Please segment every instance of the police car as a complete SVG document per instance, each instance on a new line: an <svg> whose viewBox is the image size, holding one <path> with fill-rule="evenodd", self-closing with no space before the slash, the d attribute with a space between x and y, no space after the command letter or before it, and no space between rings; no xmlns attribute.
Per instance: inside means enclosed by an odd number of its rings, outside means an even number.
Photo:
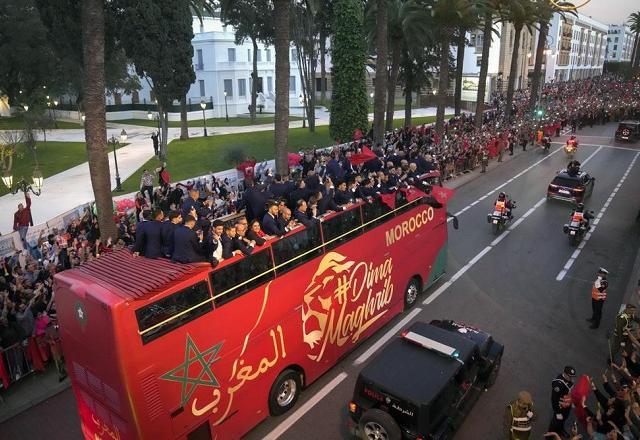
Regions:
<svg viewBox="0 0 640 440"><path fill-rule="evenodd" d="M504 346L493 339L491 335L478 329L451 321L432 321L431 323L417 322L412 325L367 364L359 374L352 399L349 405L351 433L358 438L395 440L406 439L449 439L483 391L494 383L499 372Z"/></svg>
<svg viewBox="0 0 640 440"><path fill-rule="evenodd" d="M640 121L627 120L629 121L620 122L615 134L615 140L619 141L623 141L634 142L640 139Z"/></svg>

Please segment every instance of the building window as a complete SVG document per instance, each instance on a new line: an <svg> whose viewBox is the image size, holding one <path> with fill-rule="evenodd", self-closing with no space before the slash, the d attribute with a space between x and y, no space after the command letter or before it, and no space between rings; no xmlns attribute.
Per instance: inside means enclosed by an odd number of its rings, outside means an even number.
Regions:
<svg viewBox="0 0 640 440"><path fill-rule="evenodd" d="M235 62L236 60L236 53L235 48L228 48L228 61L231 62Z"/></svg>
<svg viewBox="0 0 640 440"><path fill-rule="evenodd" d="M197 49L196 52L196 58L197 62L196 66L196 70L203 70L203 58L202 49Z"/></svg>
<svg viewBox="0 0 640 440"><path fill-rule="evenodd" d="M296 92L296 77L294 76L290 76L289 86L290 90L290 94L295 94Z"/></svg>
<svg viewBox="0 0 640 440"><path fill-rule="evenodd" d="M273 78L271 77L267 77L267 90L270 94L273 90Z"/></svg>
<svg viewBox="0 0 640 440"><path fill-rule="evenodd" d="M615 37L615 41L617 44L618 40L619 37Z"/></svg>
<svg viewBox="0 0 640 440"><path fill-rule="evenodd" d="M139 102L139 94L137 90L133 90L135 91L132 91L131 100L132 98L132 104L138 104Z"/></svg>
<svg viewBox="0 0 640 440"><path fill-rule="evenodd" d="M265 50L266 54L266 60L267 62L271 62L271 50L269 49L267 49Z"/></svg>
<svg viewBox="0 0 640 440"><path fill-rule="evenodd" d="M247 49L247 58L248 62L251 62L252 60L252 56L251 49Z"/></svg>
<svg viewBox="0 0 640 440"><path fill-rule="evenodd" d="M203 97L206 95L205 86L205 81L203 80L199 80L199 82L200 96Z"/></svg>
<svg viewBox="0 0 640 440"><path fill-rule="evenodd" d="M476 66L481 66L482 64L482 57L480 56L478 56L476 62Z"/></svg>
<svg viewBox="0 0 640 440"><path fill-rule="evenodd" d="M614 51L617 50L617 45L614 45L613 48Z"/></svg>
<svg viewBox="0 0 640 440"><path fill-rule="evenodd" d="M260 62L262 61L262 52L259 48L256 53L257 57L257 61Z"/></svg>
<svg viewBox="0 0 640 440"><path fill-rule="evenodd" d="M246 96L246 80L244 79L239 79L238 82L238 94L241 98L242 97Z"/></svg>
<svg viewBox="0 0 640 440"><path fill-rule="evenodd" d="M224 82L224 92L226 93L227 97L232 97L233 95L232 79L225 79Z"/></svg>
<svg viewBox="0 0 640 440"><path fill-rule="evenodd" d="M291 59L293 62L297 62L298 52L297 54L297 49L293 48L291 50Z"/></svg>
<svg viewBox="0 0 640 440"><path fill-rule="evenodd" d="M614 52L613 51L612 58L616 58L616 53Z"/></svg>

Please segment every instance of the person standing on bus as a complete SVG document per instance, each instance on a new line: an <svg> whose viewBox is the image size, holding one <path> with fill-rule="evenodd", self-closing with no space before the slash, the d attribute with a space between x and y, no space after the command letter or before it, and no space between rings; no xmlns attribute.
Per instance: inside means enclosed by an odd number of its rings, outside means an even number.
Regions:
<svg viewBox="0 0 640 440"><path fill-rule="evenodd" d="M277 201L271 200L267 203L268 209L267 213L263 216L262 229L267 235L277 236L281 236L287 234L285 228L280 226L278 222L278 212L279 210Z"/></svg>
<svg viewBox="0 0 640 440"><path fill-rule="evenodd" d="M189 192L189 196L184 201L182 205L182 217L185 218L189 215L195 218L193 214L198 212L200 208L200 204L198 200L199 195L199 191L195 189L191 189Z"/></svg>
<svg viewBox="0 0 640 440"><path fill-rule="evenodd" d="M184 224L176 228L174 234L174 249L172 259L177 262L184 263L188 263L201 262L205 261L204 255L202 234L198 235L193 229L196 223L194 216L186 215L184 219Z"/></svg>
<svg viewBox="0 0 640 440"><path fill-rule="evenodd" d="M168 221L163 222L161 227L162 247L162 252L165 257L170 258L172 257L174 246L174 233L176 228L181 225L182 221L182 217L179 211L169 211L168 217Z"/></svg>
<svg viewBox="0 0 640 440"><path fill-rule="evenodd" d="M232 257L241 253L240 249L237 248L236 235L237 233L235 224L226 224L224 227L224 232L221 237L222 251L222 255L223 259L228 259Z"/></svg>
<svg viewBox="0 0 640 440"><path fill-rule="evenodd" d="M152 221L143 222L139 225L133 250L133 255L136 256L142 255L148 258L159 258L163 256L162 221L164 217L164 213L161 209L157 208L152 213Z"/></svg>
<svg viewBox="0 0 640 440"><path fill-rule="evenodd" d="M320 221L317 217L317 205L315 206L313 211L309 213L308 205L306 201L301 199L296 202L296 210L294 214L294 219L306 227L311 228L316 225Z"/></svg>
<svg viewBox="0 0 640 440"><path fill-rule="evenodd" d="M207 250L207 255L210 255L212 258L212 263L214 266L223 260L223 250L222 237L224 233L224 222L218 219L213 221L211 229L211 232L207 238L206 242Z"/></svg>

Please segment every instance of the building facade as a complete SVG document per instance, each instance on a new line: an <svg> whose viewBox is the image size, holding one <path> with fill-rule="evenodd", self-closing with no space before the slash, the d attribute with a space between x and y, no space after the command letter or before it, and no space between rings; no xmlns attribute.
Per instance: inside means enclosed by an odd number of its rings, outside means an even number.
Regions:
<svg viewBox="0 0 640 440"><path fill-rule="evenodd" d="M634 41L634 35L628 25L623 24L621 25L610 25L608 30L606 51L605 56L605 61L618 62L630 62L632 56Z"/></svg>

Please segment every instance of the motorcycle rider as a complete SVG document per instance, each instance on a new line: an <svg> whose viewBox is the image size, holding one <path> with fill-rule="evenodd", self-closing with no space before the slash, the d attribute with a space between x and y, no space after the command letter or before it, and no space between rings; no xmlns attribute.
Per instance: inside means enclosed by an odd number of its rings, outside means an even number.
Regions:
<svg viewBox="0 0 640 440"><path fill-rule="evenodd" d="M584 210L584 203L578 203L578 204L571 214L571 221L575 222L579 222L580 226L584 226L586 230L589 230L590 228L589 220L594 218L592 214L588 211Z"/></svg>
<svg viewBox="0 0 640 440"><path fill-rule="evenodd" d="M567 166L567 173L570 175L574 176L578 175L581 166L580 162L576 160L571 160Z"/></svg>
<svg viewBox="0 0 640 440"><path fill-rule="evenodd" d="M501 212L506 212L509 219L513 218L511 211L515 207L513 202L507 196L504 192L500 192L497 199L495 203L495 210Z"/></svg>

